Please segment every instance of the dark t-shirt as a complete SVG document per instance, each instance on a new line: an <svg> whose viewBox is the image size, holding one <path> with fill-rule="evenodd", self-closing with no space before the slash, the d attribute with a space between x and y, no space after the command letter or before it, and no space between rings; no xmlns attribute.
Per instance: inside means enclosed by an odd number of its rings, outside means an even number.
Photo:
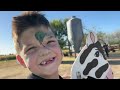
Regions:
<svg viewBox="0 0 120 90"><path fill-rule="evenodd" d="M32 73L33 74L31 74L26 78L29 79L46 79L44 78L43 78ZM59 79L64 79L60 76L59 74Z"/></svg>

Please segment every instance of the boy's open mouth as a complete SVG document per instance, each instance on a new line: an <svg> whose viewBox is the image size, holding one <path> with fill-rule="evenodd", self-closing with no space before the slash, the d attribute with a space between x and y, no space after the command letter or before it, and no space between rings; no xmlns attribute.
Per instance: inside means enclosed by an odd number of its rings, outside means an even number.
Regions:
<svg viewBox="0 0 120 90"><path fill-rule="evenodd" d="M53 63L55 61L55 57L52 58L48 60L43 61L39 64L42 66L43 66Z"/></svg>

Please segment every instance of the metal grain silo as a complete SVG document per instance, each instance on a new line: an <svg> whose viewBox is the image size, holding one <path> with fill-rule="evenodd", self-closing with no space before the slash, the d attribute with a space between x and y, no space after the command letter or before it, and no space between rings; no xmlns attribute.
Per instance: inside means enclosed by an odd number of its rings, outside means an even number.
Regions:
<svg viewBox="0 0 120 90"><path fill-rule="evenodd" d="M75 17L75 16L71 16L73 17L69 19L66 24L67 24L67 31L68 39L70 42L72 46L73 44L74 50L76 53L80 51L80 47L82 42L83 34L82 24L81 19Z"/></svg>

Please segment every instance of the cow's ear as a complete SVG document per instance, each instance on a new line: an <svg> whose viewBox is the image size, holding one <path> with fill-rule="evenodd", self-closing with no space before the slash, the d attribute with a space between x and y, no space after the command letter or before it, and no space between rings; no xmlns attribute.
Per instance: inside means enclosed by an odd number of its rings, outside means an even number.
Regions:
<svg viewBox="0 0 120 90"><path fill-rule="evenodd" d="M87 37L86 39L86 43L88 47L89 45L97 42L98 41L97 36L95 33L91 32L90 32Z"/></svg>

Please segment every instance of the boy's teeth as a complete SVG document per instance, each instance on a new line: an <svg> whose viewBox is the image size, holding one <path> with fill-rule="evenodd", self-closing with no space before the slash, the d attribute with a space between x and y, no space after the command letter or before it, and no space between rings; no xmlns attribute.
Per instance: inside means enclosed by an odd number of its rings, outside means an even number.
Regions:
<svg viewBox="0 0 120 90"><path fill-rule="evenodd" d="M46 61L44 61L40 64L44 64L42 65L46 64Z"/></svg>
<svg viewBox="0 0 120 90"><path fill-rule="evenodd" d="M47 64L48 61L53 61L55 58L54 57L52 58L47 61L45 61L41 62L41 65L43 65Z"/></svg>

